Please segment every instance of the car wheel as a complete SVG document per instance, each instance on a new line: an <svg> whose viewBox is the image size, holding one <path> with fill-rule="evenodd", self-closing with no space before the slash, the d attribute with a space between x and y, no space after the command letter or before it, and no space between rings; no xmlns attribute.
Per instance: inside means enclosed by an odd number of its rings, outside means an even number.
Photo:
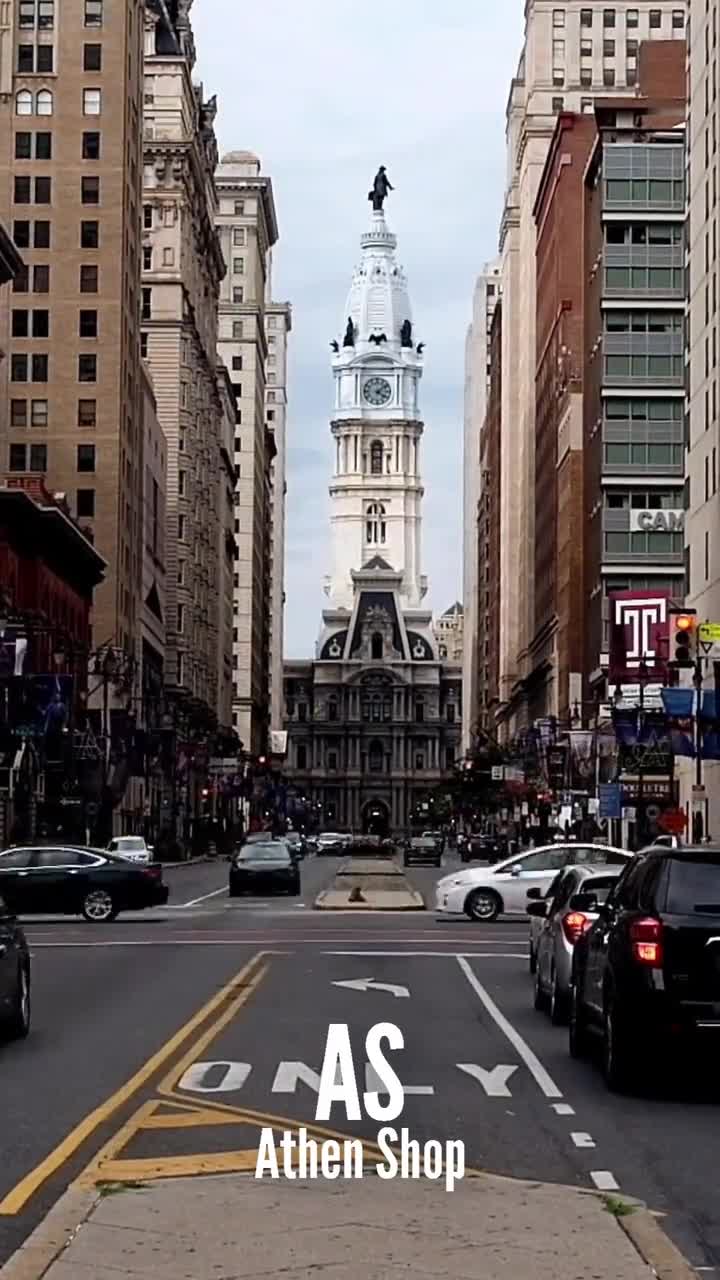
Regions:
<svg viewBox="0 0 720 1280"><path fill-rule="evenodd" d="M577 978L574 976L571 983L570 996L569 1029L569 1050L571 1057L577 1060L584 1058L588 1054L589 1040L586 1016L579 993Z"/></svg>
<svg viewBox="0 0 720 1280"><path fill-rule="evenodd" d="M606 999L603 1024L603 1072L608 1089L614 1092L624 1092L631 1083L636 1065L633 1040L627 1023L622 1017L615 998L610 992Z"/></svg>
<svg viewBox="0 0 720 1280"><path fill-rule="evenodd" d="M562 992L559 987L556 968L553 965L553 973L550 1000L550 1009L549 1009L551 1021L554 1026L560 1026L566 1024L568 1013L566 993Z"/></svg>
<svg viewBox="0 0 720 1280"><path fill-rule="evenodd" d="M12 1011L2 1025L2 1033L5 1039L25 1039L30 1032L31 1016L30 981L29 972L25 964L21 963L18 970L18 978L17 989Z"/></svg>
<svg viewBox="0 0 720 1280"><path fill-rule="evenodd" d="M536 973L537 965L537 957L531 942L529 945L529 971L532 976Z"/></svg>
<svg viewBox="0 0 720 1280"><path fill-rule="evenodd" d="M117 911L111 895L107 891L99 889L89 891L83 900L81 909L83 917L88 921L94 923L106 923L115 919Z"/></svg>
<svg viewBox="0 0 720 1280"><path fill-rule="evenodd" d="M533 999L533 1006L536 1011L545 1013L548 1009L548 999L542 987L539 966L536 965Z"/></svg>
<svg viewBox="0 0 720 1280"><path fill-rule="evenodd" d="M470 894L465 903L465 912L472 920L480 922L493 922L500 913L502 904L500 899L494 891L486 889L478 889Z"/></svg>

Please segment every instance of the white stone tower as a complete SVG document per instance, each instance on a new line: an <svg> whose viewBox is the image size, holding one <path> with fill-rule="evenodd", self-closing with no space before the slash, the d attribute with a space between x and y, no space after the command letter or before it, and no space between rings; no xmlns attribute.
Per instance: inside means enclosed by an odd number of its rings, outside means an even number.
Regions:
<svg viewBox="0 0 720 1280"><path fill-rule="evenodd" d="M332 610L352 610L354 601L353 574L379 558L400 577L398 593L401 609L417 610L428 588L421 571L421 504L424 491L420 475L420 442L424 428L419 415L418 393L423 364L422 347L413 327L406 277L395 256L397 241L380 210L371 212L371 227L361 238L361 259L355 270L332 363L335 385L335 403L331 429L335 444L335 469L331 485L332 570L324 585Z"/></svg>

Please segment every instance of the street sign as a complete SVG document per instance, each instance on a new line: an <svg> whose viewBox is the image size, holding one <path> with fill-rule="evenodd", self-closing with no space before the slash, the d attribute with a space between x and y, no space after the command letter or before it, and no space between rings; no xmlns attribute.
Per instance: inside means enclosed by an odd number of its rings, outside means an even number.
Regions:
<svg viewBox="0 0 720 1280"><path fill-rule="evenodd" d="M493 781L503 781L504 771L503 766L492 766L491 772L491 776Z"/></svg>
<svg viewBox="0 0 720 1280"><path fill-rule="evenodd" d="M617 819L621 817L622 810L621 797L621 788L619 784L614 783L610 784L601 784L598 789L599 809L599 817L603 819Z"/></svg>
<svg viewBox="0 0 720 1280"><path fill-rule="evenodd" d="M636 809L633 807L627 807L622 809L622 818L627 821L634 822L636 819Z"/></svg>
<svg viewBox="0 0 720 1280"><path fill-rule="evenodd" d="M720 623L707 622L699 625L698 632L700 640L712 644L720 644Z"/></svg>

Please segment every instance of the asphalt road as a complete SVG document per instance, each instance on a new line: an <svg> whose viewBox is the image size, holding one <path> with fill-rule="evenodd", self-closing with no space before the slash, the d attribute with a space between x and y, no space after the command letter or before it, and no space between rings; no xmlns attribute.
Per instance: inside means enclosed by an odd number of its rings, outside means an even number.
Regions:
<svg viewBox="0 0 720 1280"><path fill-rule="evenodd" d="M479 927L467 921L436 921L432 912L391 915L312 912L313 896L333 877L335 859L312 859L304 864L301 899L228 900L226 863L169 870L170 906L99 928L73 920L28 922L34 969L34 1026L28 1041L1 1048L2 1156L0 1167L0 1263L12 1252L71 1181L132 1181L170 1172L249 1167L262 1125L283 1128L316 1122L317 1088L329 1023L347 1023L361 1092L377 1083L366 1079L365 1035L377 1021L394 1022L406 1044L392 1059L406 1090L402 1124L417 1138L464 1139L468 1165L498 1173L622 1191L668 1215L666 1225L694 1266L720 1271L720 1202L715 1185L720 1159L720 1093L694 1079L681 1081L671 1094L621 1098L608 1095L596 1065L574 1063L567 1054L567 1034L534 1011L526 957L527 928L520 920ZM378 1121L349 1122L337 1103L325 1128L375 1141ZM436 870L412 868L411 879L428 896L438 875ZM372 979L369 989L336 985Z"/></svg>

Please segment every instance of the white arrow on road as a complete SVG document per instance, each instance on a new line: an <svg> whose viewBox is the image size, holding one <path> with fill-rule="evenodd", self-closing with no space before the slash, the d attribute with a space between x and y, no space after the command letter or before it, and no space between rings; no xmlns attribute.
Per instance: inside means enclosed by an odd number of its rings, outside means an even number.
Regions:
<svg viewBox="0 0 720 1280"><path fill-rule="evenodd" d="M383 991L391 994L397 998L409 998L410 994L409 989L403 986L389 984L379 983L370 978L338 981L333 982L332 985L356 991Z"/></svg>

